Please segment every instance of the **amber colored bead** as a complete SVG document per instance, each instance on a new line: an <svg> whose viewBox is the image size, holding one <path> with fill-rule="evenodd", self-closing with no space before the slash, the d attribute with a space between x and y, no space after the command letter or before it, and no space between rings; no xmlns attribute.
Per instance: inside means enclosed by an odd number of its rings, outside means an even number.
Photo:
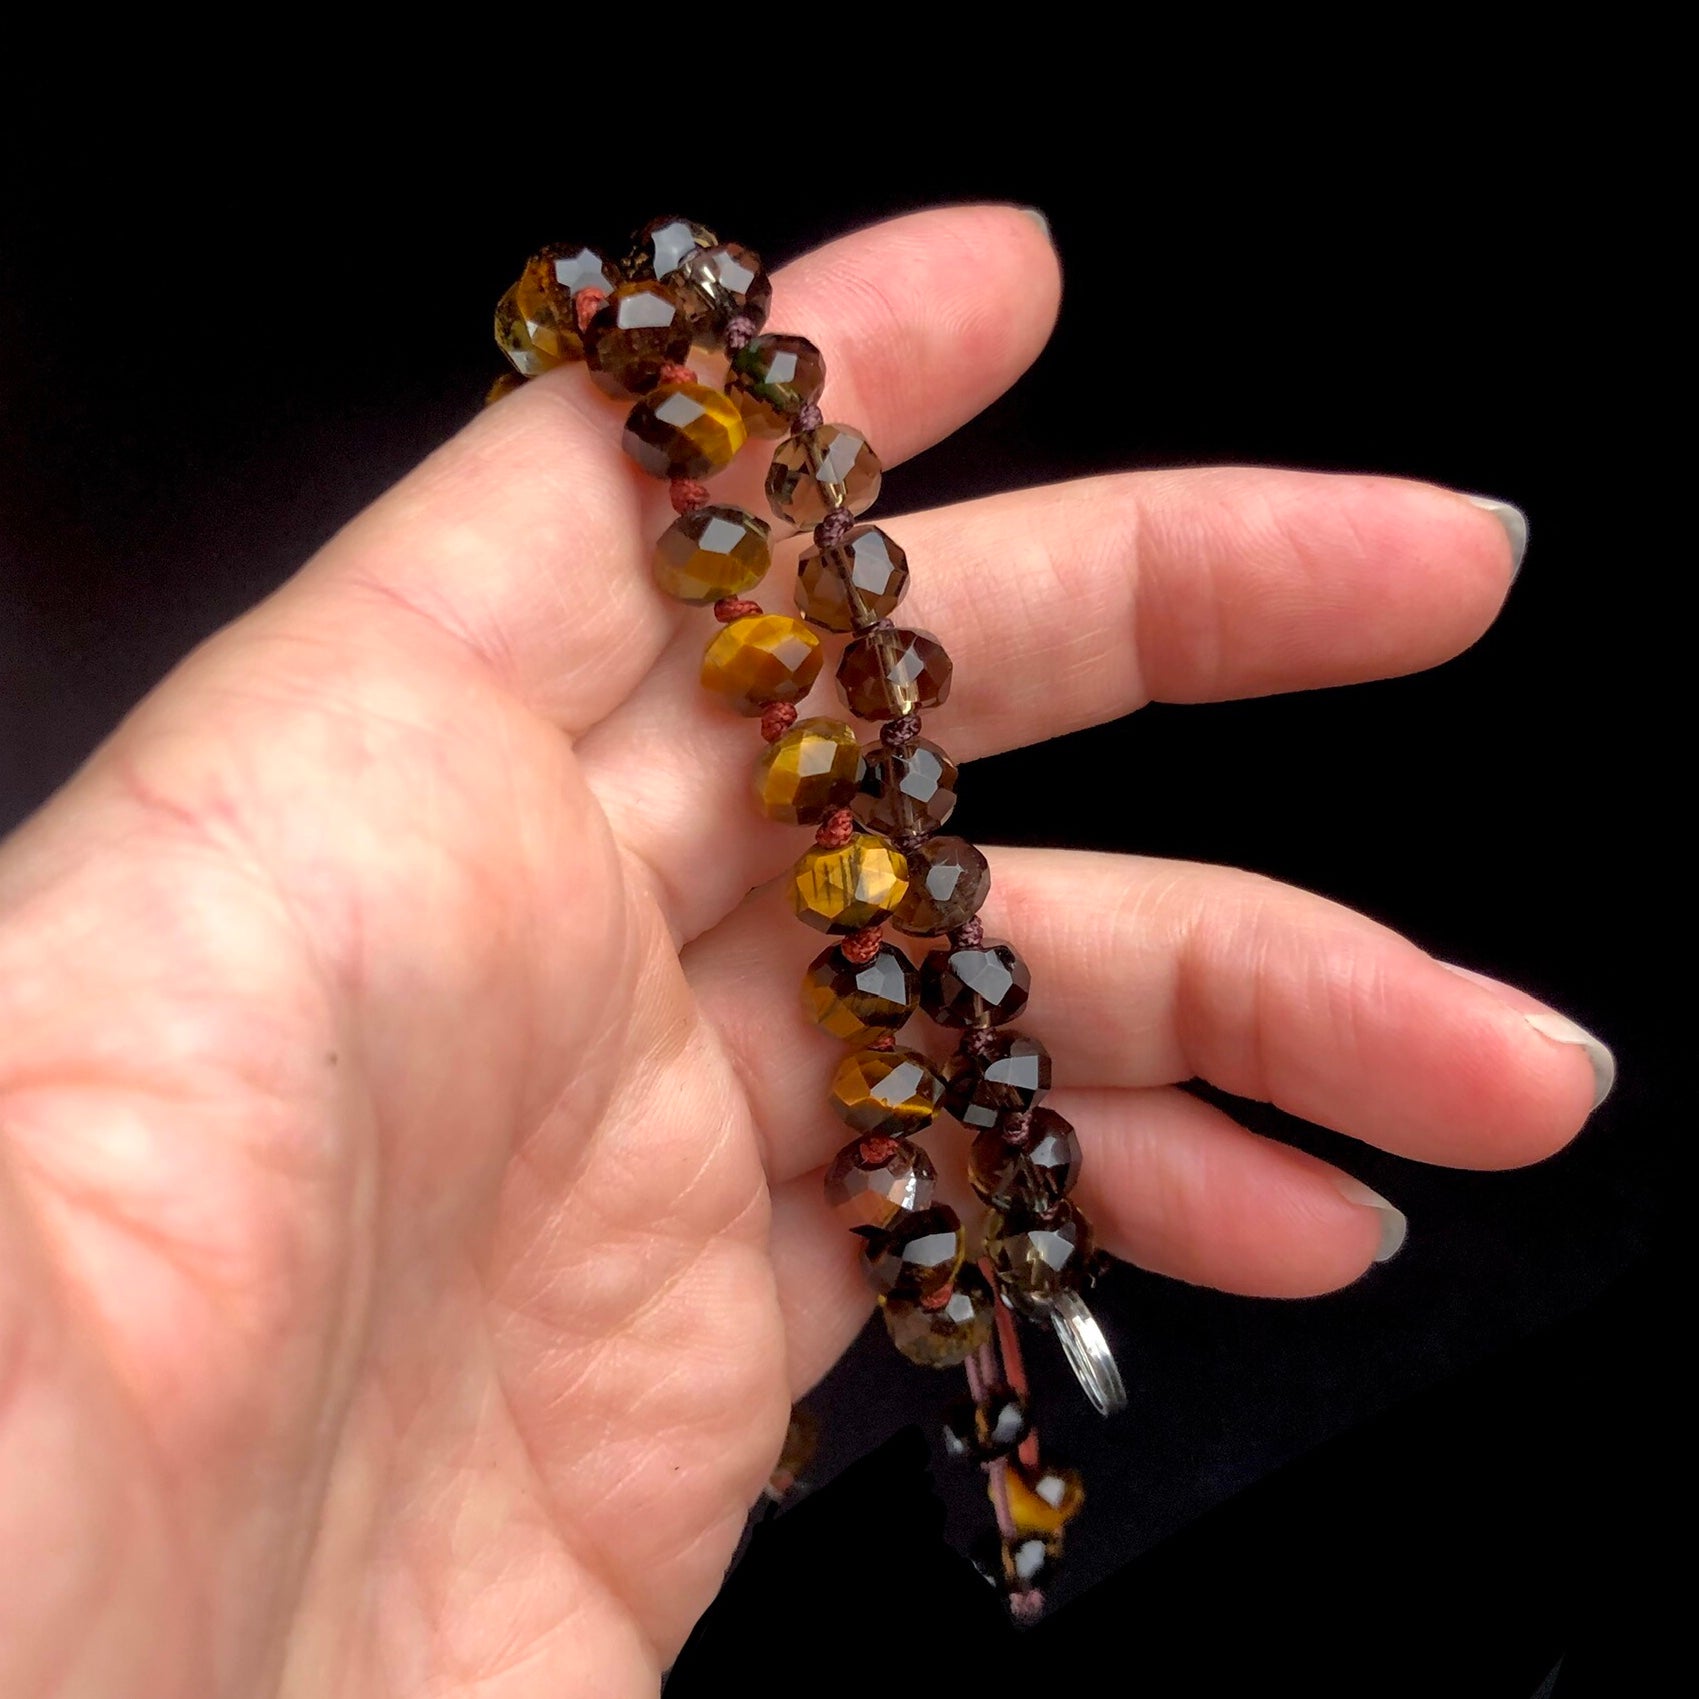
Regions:
<svg viewBox="0 0 1699 1699"><path fill-rule="evenodd" d="M994 1324L994 1298L985 1279L971 1263L964 1263L955 1276L948 1299L930 1310L914 1299L891 1294L880 1302L883 1316L891 1341L906 1358L924 1367L955 1368L991 1341Z"/></svg>
<svg viewBox="0 0 1699 1699"><path fill-rule="evenodd" d="M528 380L515 370L508 370L499 374L489 387L484 400L484 407L492 406L523 387Z"/></svg>
<svg viewBox="0 0 1699 1699"><path fill-rule="evenodd" d="M800 1405L792 1408L786 1434L777 1460L771 1474L767 1491L770 1497L781 1497L796 1484L797 1479L812 1461L818 1448L819 1424L811 1411Z"/></svg>
<svg viewBox="0 0 1699 1699"><path fill-rule="evenodd" d="M799 720L764 750L757 763L754 782L757 801L766 818L787 824L806 825L819 823L831 809L848 806L859 788L863 762L855 731L846 721L823 717Z"/></svg>
<svg viewBox="0 0 1699 1699"><path fill-rule="evenodd" d="M647 393L662 382L664 367L687 360L691 345L690 329L677 303L664 287L655 282L635 282L618 286L592 318L584 334L584 355L594 382L607 393L620 398Z"/></svg>
<svg viewBox="0 0 1699 1699"><path fill-rule="evenodd" d="M824 1186L826 1200L837 1216L850 1230L864 1234L884 1231L904 1215L925 1210L930 1206L936 1179L935 1169L924 1147L912 1141L880 1138L857 1140L842 1148L827 1171Z"/></svg>
<svg viewBox="0 0 1699 1699"><path fill-rule="evenodd" d="M806 695L818 675L822 661L819 639L800 621L785 615L757 614L736 619L721 627L707 646L700 672L701 683L741 715L756 716L771 702L794 702Z"/></svg>
<svg viewBox="0 0 1699 1699"><path fill-rule="evenodd" d="M804 406L817 402L825 387L825 363L817 347L810 340L790 333L758 334L731 355L724 387L739 409L752 436L783 436Z"/></svg>
<svg viewBox="0 0 1699 1699"><path fill-rule="evenodd" d="M957 1460L983 1464L1005 1457L1018 1447L1031 1430L1031 1419L1025 1400L1011 1388L1004 1386L991 1388L978 1401L970 1396L954 1401L946 1411L943 1426L943 1441L946 1454Z"/></svg>
<svg viewBox="0 0 1699 1699"><path fill-rule="evenodd" d="M1058 1535L1083 1506L1085 1498L1084 1484L1078 1472L1070 1468L1043 1465L1035 1470L1016 1462L1009 1469L1005 1482L1010 1519L1021 1535L1047 1537Z"/></svg>
<svg viewBox="0 0 1699 1699"><path fill-rule="evenodd" d="M993 1210L986 1219L986 1252L996 1274L999 1289L1011 1307L1027 1315L1043 1316L1052 1302L1065 1291L1078 1290L1087 1281L1095 1247L1089 1225L1072 1205L1063 1201L1043 1216Z"/></svg>
<svg viewBox="0 0 1699 1699"><path fill-rule="evenodd" d="M952 1282L965 1257L965 1236L955 1211L946 1205L936 1205L902 1218L886 1231L868 1240L863 1249L863 1268L875 1289L884 1294L923 1299L941 1291Z"/></svg>
<svg viewBox="0 0 1699 1699"><path fill-rule="evenodd" d="M956 806L958 768L940 745L918 738L897 750L875 742L864 749L864 774L858 794L852 806L856 817L872 829L896 838L927 836L947 821Z"/></svg>
<svg viewBox="0 0 1699 1699"><path fill-rule="evenodd" d="M791 901L798 918L817 930L837 934L852 933L884 922L906 893L908 883L907 862L902 852L882 837L860 833L837 849L814 845L794 865L791 876Z"/></svg>
<svg viewBox="0 0 1699 1699"><path fill-rule="evenodd" d="M1049 1090L1052 1070L1049 1053L1040 1041L1017 1033L998 1033L990 1049L959 1051L946 1066L946 1108L960 1122L972 1129L993 1128L1005 1117L1030 1110Z"/></svg>
<svg viewBox="0 0 1699 1699"><path fill-rule="evenodd" d="M810 1019L836 1038L860 1046L902 1026L912 1016L918 1000L918 974L906 956L891 946L883 943L866 963L850 962L834 944L812 961L803 980L803 1007Z"/></svg>
<svg viewBox="0 0 1699 1699"><path fill-rule="evenodd" d="M526 378L534 377L561 364L568 356L562 353L552 314L546 305L538 304L538 317L529 317L520 305L521 285L516 283L502 296L495 309L494 332L497 345L519 375Z"/></svg>
<svg viewBox="0 0 1699 1699"><path fill-rule="evenodd" d="M985 1202L1003 1211L1043 1214L1051 1209L1073 1189L1081 1168L1081 1150L1073 1125L1051 1108L1041 1107L1031 1112L1031 1124L1025 1140L1018 1147L1007 1142L994 1126L979 1132L969 1152L968 1177L975 1193Z"/></svg>
<svg viewBox="0 0 1699 1699"><path fill-rule="evenodd" d="M846 701L857 717L881 722L941 705L948 699L952 677L952 664L941 644L928 633L898 628L872 631L846 645L835 676Z"/></svg>
<svg viewBox="0 0 1699 1699"><path fill-rule="evenodd" d="M709 504L678 517L656 543L652 567L659 588L687 604L705 605L727 597L739 596L759 583L772 563L767 523L739 507Z"/></svg>
<svg viewBox="0 0 1699 1699"><path fill-rule="evenodd" d="M945 1027L1003 1026L1017 1017L1028 1001L1031 972L1008 943L987 940L978 946L953 945L930 953L922 961L922 1004L929 1017Z"/></svg>
<svg viewBox="0 0 1699 1699"><path fill-rule="evenodd" d="M853 513L864 512L877 498L882 475L881 464L863 435L852 427L825 423L816 429L794 435L777 445L767 476L766 491L769 502L779 516L798 526L814 526L832 509L846 508Z"/></svg>
<svg viewBox="0 0 1699 1699"><path fill-rule="evenodd" d="M717 348L731 319L742 318L758 329L765 321L771 305L772 284L758 254L741 244L729 241L704 248L695 246L682 260L669 279L669 286L678 300L695 342Z"/></svg>
<svg viewBox="0 0 1699 1699"><path fill-rule="evenodd" d="M631 249L623 263L624 275L633 280L663 280L670 277L695 249L712 247L718 242L717 236L704 226L676 215L668 215L649 221L633 236Z"/></svg>
<svg viewBox="0 0 1699 1699"><path fill-rule="evenodd" d="M976 915L990 890L990 872L985 858L975 847L960 837L940 836L926 840L908 851L911 878L908 893L892 920L900 931L917 936L931 936L954 930Z"/></svg>
<svg viewBox="0 0 1699 1699"><path fill-rule="evenodd" d="M799 559L796 599L800 613L812 623L832 632L847 632L885 618L897 607L906 591L909 575L905 552L876 525L854 526L837 544L807 548Z"/></svg>
<svg viewBox="0 0 1699 1699"><path fill-rule="evenodd" d="M722 393L701 384L686 383L655 388L636 403L628 417L623 436L624 451L646 472L663 479L706 478L728 466L747 438L740 416Z"/></svg>
<svg viewBox="0 0 1699 1699"><path fill-rule="evenodd" d="M942 1095L942 1082L925 1057L913 1051L897 1048L889 1050L862 1049L845 1056L834 1073L828 1099L837 1113L858 1133L896 1138L923 1130L934 1119Z"/></svg>

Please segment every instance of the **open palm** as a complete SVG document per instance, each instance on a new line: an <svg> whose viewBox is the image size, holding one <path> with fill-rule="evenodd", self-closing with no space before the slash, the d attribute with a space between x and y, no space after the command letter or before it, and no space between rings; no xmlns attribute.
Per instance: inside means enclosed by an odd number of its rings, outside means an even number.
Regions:
<svg viewBox="0 0 1699 1699"><path fill-rule="evenodd" d="M694 671L710 625L653 591L646 552L668 517L659 493L619 453L618 413L568 370L494 407L343 533L284 590L187 660L0 857L0 1692L30 1695L628 1695L650 1691L715 1586L782 1436L788 1405L839 1353L868 1310L851 1247L821 1203L818 1170L844 1136L822 1104L831 1046L795 1008L797 971L819 944L758 888L800 853L803 836L759 821L746 796L758 740L699 696ZM1017 939L1035 971L1033 1012L1088 1148L1085 1202L1110 1249L1175 1276L1254 1294L1310 1294L1350 1281L1398 1237L1402 1223L1330 1166L1250 1135L1173 1085L1197 1074L1406 1155L1470 1166L1523 1163L1557 1148L1587 1115L1605 1053L1519 993L1461 977L1367 920L1244 873L1112 857L994 851L990 930ZM955 655L957 695L927 726L961 758L1049 737L1138 707L1363 679L1433 664L1473 641L1500 604L1514 565L1503 529L1453 493L1392 480L1226 470L1122 477L1020 493L890 523L917 568L912 611ZM995 397L1041 348L1057 303L1056 263L1038 224L1006 208L921 214L834 244L781 276L773 324L814 337L829 360L828 416L864 425L888 463L926 446Z"/></svg>

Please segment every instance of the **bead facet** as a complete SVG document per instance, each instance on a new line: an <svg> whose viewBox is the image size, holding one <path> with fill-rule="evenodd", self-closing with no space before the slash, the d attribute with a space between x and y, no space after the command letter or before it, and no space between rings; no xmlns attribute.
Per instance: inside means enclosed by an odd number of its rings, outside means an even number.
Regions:
<svg viewBox="0 0 1699 1699"><path fill-rule="evenodd" d="M892 922L901 931L915 936L930 936L952 931L977 914L990 889L989 868L984 856L966 840L952 836L938 836L923 842L908 852L911 878L907 895Z"/></svg>
<svg viewBox="0 0 1699 1699"><path fill-rule="evenodd" d="M958 768L941 746L924 739L916 739L898 749L874 742L864 749L864 776L852 810L865 826L893 837L928 836L947 821L956 806Z"/></svg>
<svg viewBox="0 0 1699 1699"><path fill-rule="evenodd" d="M751 436L770 437L784 435L803 406L817 402L825 386L825 363L816 345L801 336L777 333L756 336L731 356L725 386L744 419Z"/></svg>
<svg viewBox="0 0 1699 1699"><path fill-rule="evenodd" d="M941 705L948 699L952 674L951 661L940 643L928 633L901 629L874 630L846 645L835 676L846 701L857 717L881 722Z"/></svg>
<svg viewBox="0 0 1699 1699"><path fill-rule="evenodd" d="M882 1313L891 1341L906 1358L924 1367L955 1368L991 1341L994 1324L994 1299L985 1279L971 1263L964 1263L957 1273L946 1301L930 1309L913 1299L893 1295L882 1300Z"/></svg>
<svg viewBox="0 0 1699 1699"><path fill-rule="evenodd" d="M573 310L576 295L587 288L605 295L613 293L622 280L616 266L598 250L583 245L553 244L540 251L528 264L521 291L535 287L551 309L571 358L578 355L577 321Z"/></svg>
<svg viewBox="0 0 1699 1699"><path fill-rule="evenodd" d="M797 721L762 753L755 772L755 791L762 813L770 820L796 825L816 825L831 809L848 806L859 788L863 762L854 727L843 721L822 716Z"/></svg>
<svg viewBox="0 0 1699 1699"><path fill-rule="evenodd" d="M986 1251L997 1278L998 1287L1009 1307L1029 1316L1044 1317L1049 1304L1064 1291L1077 1290L1086 1283L1094 1247L1089 1225L1072 1205L1064 1201L1044 1216L992 1210L986 1221Z"/></svg>
<svg viewBox="0 0 1699 1699"><path fill-rule="evenodd" d="M863 1049L847 1054L834 1073L828 1098L835 1110L856 1132L898 1138L923 1130L935 1118L942 1092L942 1082L925 1057L915 1052L898 1048L890 1050Z"/></svg>
<svg viewBox="0 0 1699 1699"><path fill-rule="evenodd" d="M663 479L706 478L728 466L746 439L740 415L722 393L704 385L687 383L657 387L641 398L628 416L623 438L624 451L646 472Z"/></svg>
<svg viewBox="0 0 1699 1699"><path fill-rule="evenodd" d="M765 322L771 304L772 286L758 254L739 243L731 242L691 248L668 279L694 341L705 346L717 347L729 322L734 317L745 318L757 328Z"/></svg>
<svg viewBox="0 0 1699 1699"><path fill-rule="evenodd" d="M800 621L785 615L757 614L738 618L720 628L706 648L700 674L702 684L740 714L758 716L769 702L794 702L805 696L819 673L822 661L819 639Z"/></svg>
<svg viewBox="0 0 1699 1699"><path fill-rule="evenodd" d="M631 250L623 263L624 275L633 280L664 280L670 277L694 249L714 247L718 239L712 231L692 221L673 214L649 221L634 235Z"/></svg>
<svg viewBox="0 0 1699 1699"><path fill-rule="evenodd" d="M1005 1025L1017 1017L1028 1001L1031 971L1008 943L988 939L978 946L953 945L929 954L922 961L922 1005L928 1015L940 1025L957 1028Z"/></svg>
<svg viewBox="0 0 1699 1699"><path fill-rule="evenodd" d="M769 503L778 515L796 526L814 526L832 509L844 508L860 514L876 500L882 476L881 464L863 435L852 427L825 423L817 429L790 436L776 447L765 485Z"/></svg>
<svg viewBox="0 0 1699 1699"><path fill-rule="evenodd" d="M811 1020L838 1039L861 1046L901 1027L911 1017L918 1000L918 974L906 956L888 944L881 944L868 962L858 964L847 960L836 946L831 946L812 961L803 980L803 1008Z"/></svg>
<svg viewBox="0 0 1699 1699"><path fill-rule="evenodd" d="M796 602L804 618L828 631L846 633L886 617L897 607L906 591L909 575L905 552L876 525L854 526L838 544L810 546L799 558Z"/></svg>
<svg viewBox="0 0 1699 1699"><path fill-rule="evenodd" d="M561 364L568 357L560 351L560 341L552 315L546 305L538 303L538 318L529 317L520 305L521 285L516 283L501 298L495 310L494 329L496 343L518 374L527 378L536 376Z"/></svg>
<svg viewBox="0 0 1699 1699"><path fill-rule="evenodd" d="M1030 1128L1025 1142L1018 1147L1007 1142L993 1126L977 1134L970 1151L968 1175L975 1193L988 1204L1005 1212L1046 1213L1072 1190L1080 1172L1081 1156L1079 1141L1071 1123L1048 1106L1032 1110Z"/></svg>
<svg viewBox="0 0 1699 1699"><path fill-rule="evenodd" d="M954 1278L965 1256L965 1239L958 1216L948 1205L933 1205L925 1210L899 1219L885 1232L868 1239L863 1250L863 1268L874 1288L884 1294L924 1299L942 1291Z"/></svg>
<svg viewBox="0 0 1699 1699"><path fill-rule="evenodd" d="M743 594L761 581L771 564L768 525L739 507L707 504L677 518L656 543L653 559L654 576L660 589L683 602L700 605Z"/></svg>
<svg viewBox="0 0 1699 1699"><path fill-rule="evenodd" d="M594 382L607 393L619 398L648 393L662 383L663 367L687 360L692 342L689 328L674 298L656 282L638 282L619 285L595 314L584 334L584 355Z"/></svg>
<svg viewBox="0 0 1699 1699"><path fill-rule="evenodd" d="M816 930L846 935L883 923L902 899L908 887L907 859L887 839L860 833L840 847L811 846L792 868L791 898L797 917Z"/></svg>
<svg viewBox="0 0 1699 1699"><path fill-rule="evenodd" d="M1034 1470L1017 1463L1011 1466L1005 1484L1011 1520L1021 1535L1047 1537L1057 1536L1083 1506L1085 1495L1083 1481L1076 1470L1046 1465Z"/></svg>
<svg viewBox="0 0 1699 1699"><path fill-rule="evenodd" d="M989 1049L959 1051L946 1066L946 1107L957 1120L971 1129L995 1128L1004 1117L1031 1110L1050 1088L1052 1068L1049 1053L1039 1040L1010 1032L999 1033Z"/></svg>
<svg viewBox="0 0 1699 1699"><path fill-rule="evenodd" d="M828 1204L848 1229L863 1234L884 1231L908 1213L923 1211L931 1205L936 1176L933 1165L924 1147L912 1141L877 1137L854 1141L842 1148L826 1172L825 1194Z"/></svg>

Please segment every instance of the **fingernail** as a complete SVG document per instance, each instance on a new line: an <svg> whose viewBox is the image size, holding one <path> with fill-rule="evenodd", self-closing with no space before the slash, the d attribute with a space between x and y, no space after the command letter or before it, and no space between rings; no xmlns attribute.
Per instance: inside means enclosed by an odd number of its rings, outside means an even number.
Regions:
<svg viewBox="0 0 1699 1699"><path fill-rule="evenodd" d="M1613 1089L1616 1073L1616 1064L1613 1052L1597 1037L1569 1018L1555 1012L1526 1012L1523 1017L1535 1031L1559 1043L1580 1047L1585 1051L1593 1071L1594 1091L1591 1108L1596 1110Z"/></svg>
<svg viewBox="0 0 1699 1699"><path fill-rule="evenodd" d="M1528 521L1522 510L1510 503L1478 495L1469 495L1465 498L1477 508L1489 513L1500 523L1510 543L1512 559L1513 579L1519 571L1526 553L1528 540Z"/></svg>
<svg viewBox="0 0 1699 1699"><path fill-rule="evenodd" d="M1023 207L1018 209L1026 217L1036 224L1049 242L1054 246L1054 239L1049 220L1043 212L1035 207Z"/></svg>
<svg viewBox="0 0 1699 1699"><path fill-rule="evenodd" d="M1379 1247L1373 1260L1378 1264L1390 1260L1404 1244L1408 1228L1407 1217L1387 1199L1353 1177L1341 1176L1336 1182L1338 1191L1350 1202L1372 1208L1381 1214Z"/></svg>

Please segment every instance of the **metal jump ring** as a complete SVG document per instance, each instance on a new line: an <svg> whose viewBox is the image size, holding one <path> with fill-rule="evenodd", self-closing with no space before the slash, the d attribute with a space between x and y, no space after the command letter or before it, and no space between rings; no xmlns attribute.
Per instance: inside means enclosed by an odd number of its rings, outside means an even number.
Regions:
<svg viewBox="0 0 1699 1699"><path fill-rule="evenodd" d="M1059 1343L1084 1392L1098 1412L1107 1417L1126 1409L1127 1399L1124 1383L1107 1339L1087 1304L1077 1293L1067 1291L1058 1296L1051 1306L1050 1317Z"/></svg>

